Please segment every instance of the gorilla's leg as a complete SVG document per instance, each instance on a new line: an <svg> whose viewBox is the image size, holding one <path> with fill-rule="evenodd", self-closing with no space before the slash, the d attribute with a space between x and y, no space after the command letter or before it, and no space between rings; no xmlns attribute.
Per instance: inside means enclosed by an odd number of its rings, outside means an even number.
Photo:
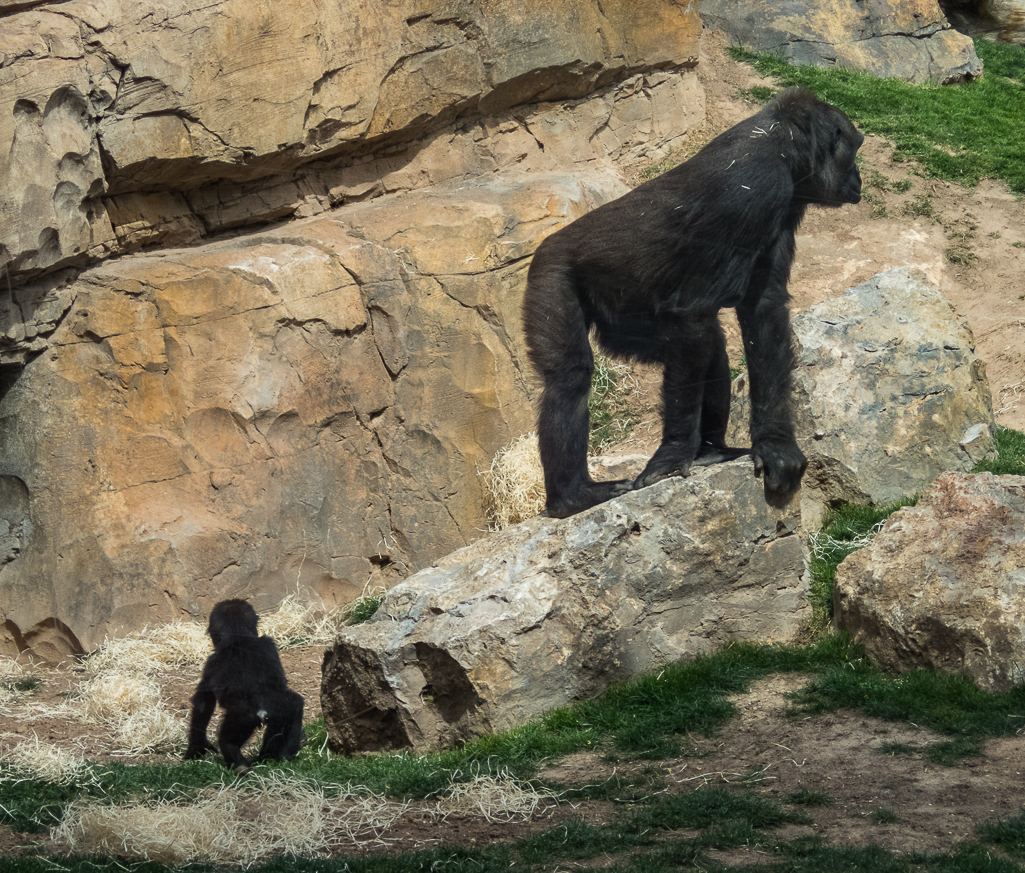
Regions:
<svg viewBox="0 0 1025 873"><path fill-rule="evenodd" d="M304 701L301 695L289 689L275 696L271 703L271 709L266 718L266 726L259 754L257 760L262 761L270 759L293 759L301 748L303 738L302 723Z"/></svg>
<svg viewBox="0 0 1025 873"><path fill-rule="evenodd" d="M221 754L228 765L240 772L247 772L248 763L240 750L260 725L261 720L253 708L248 703L240 708L234 708L229 705L224 707L225 711L218 733L218 742Z"/></svg>
<svg viewBox="0 0 1025 873"><path fill-rule="evenodd" d="M730 391L729 366L724 337L716 313L666 320L664 327L665 337L660 344L664 368L662 396L663 414L663 436L661 444L634 484L634 488L642 488L673 476L687 476L693 464L707 465L741 456L748 451L727 448L725 438L729 413Z"/></svg>
<svg viewBox="0 0 1025 873"><path fill-rule="evenodd" d="M587 471L587 451L590 426L587 402L594 365L593 354L588 338L588 325L574 287L562 269L545 273L543 264L537 260L533 266L524 309L532 363L542 375L544 385L538 413L538 440L545 481L548 515L560 518L575 514L630 490L632 483L627 480L594 482Z"/></svg>
<svg viewBox="0 0 1025 873"><path fill-rule="evenodd" d="M538 417L539 450L544 472L547 499L546 507L550 517L562 518L575 514L630 490L631 483L626 480L595 482L589 475L586 458L589 436L588 394L590 390L593 365L588 360L588 365L573 364L561 373L547 374ZM587 345L588 359L592 353Z"/></svg>
<svg viewBox="0 0 1025 873"><path fill-rule="evenodd" d="M192 699L192 708L190 720L187 749L184 757L186 761L203 757L209 751L216 751L216 747L207 739L207 728L215 710L216 704L216 698L209 686L209 682L201 681Z"/></svg>
<svg viewBox="0 0 1025 873"><path fill-rule="evenodd" d="M701 406L700 439L693 465L698 466L707 466L738 458L750 454L750 449L728 447L725 439L729 418L731 395L731 379L725 339L721 326L717 324L715 345L705 380Z"/></svg>
<svg viewBox="0 0 1025 873"><path fill-rule="evenodd" d="M807 465L807 459L797 443L790 411L795 356L785 286L767 288L755 307L738 306L736 310L747 357L751 404L751 420L750 429L755 475L763 475L766 490L776 495L790 495L798 489ZM783 258L786 264L793 259Z"/></svg>
<svg viewBox="0 0 1025 873"><path fill-rule="evenodd" d="M662 442L634 484L635 489L643 488L673 476L687 476L698 450L701 428L705 380L715 352L715 344L709 317L667 320L665 326L666 339L660 343L663 366L662 404L663 426Z"/></svg>

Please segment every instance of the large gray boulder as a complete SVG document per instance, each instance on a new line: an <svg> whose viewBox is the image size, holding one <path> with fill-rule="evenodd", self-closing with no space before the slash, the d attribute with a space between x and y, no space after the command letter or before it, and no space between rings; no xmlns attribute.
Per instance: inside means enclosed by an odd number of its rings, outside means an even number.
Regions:
<svg viewBox="0 0 1025 873"><path fill-rule="evenodd" d="M914 83L948 84L982 75L982 66L971 39L954 30L935 0L876 0L858 3L833 0L703 0L700 13L706 27L724 32L754 52L780 55L795 64L859 69L877 76L905 79Z"/></svg>
<svg viewBox="0 0 1025 873"><path fill-rule="evenodd" d="M975 356L972 330L923 273L913 268L894 268L836 297L813 306L791 319L797 348L793 415L798 439L809 460L801 491L803 525L817 531L828 508L841 501L858 504L883 504L922 490L944 471L966 471L995 452L992 402L983 362ZM731 415L732 441L745 444L748 412L746 376L739 379Z"/></svg>
<svg viewBox="0 0 1025 873"><path fill-rule="evenodd" d="M848 557L838 568L834 593L835 626L852 634L873 660L888 670L900 671L924 667L973 678L984 690L1007 690L1025 680L1025 477L949 473L940 477L913 508L904 508L890 517L872 543Z"/></svg>
<svg viewBox="0 0 1025 873"><path fill-rule="evenodd" d="M802 575L804 563L795 501L778 509L767 505L747 459L697 471L690 478L667 480L564 520L534 518L459 550L390 590L372 621L344 630L324 660L321 702L333 748L348 752L409 747L422 750L464 741L483 733L515 727L553 708L599 693L611 683L738 639L787 640L795 635L808 614Z"/></svg>

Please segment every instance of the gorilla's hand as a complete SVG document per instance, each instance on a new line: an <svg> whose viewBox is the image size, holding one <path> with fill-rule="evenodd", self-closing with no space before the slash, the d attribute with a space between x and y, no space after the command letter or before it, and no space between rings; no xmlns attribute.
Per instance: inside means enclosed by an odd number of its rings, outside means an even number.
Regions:
<svg viewBox="0 0 1025 873"><path fill-rule="evenodd" d="M763 476L766 490L780 494L791 494L797 490L807 466L807 458L794 441L765 441L753 447L754 471L756 476Z"/></svg>

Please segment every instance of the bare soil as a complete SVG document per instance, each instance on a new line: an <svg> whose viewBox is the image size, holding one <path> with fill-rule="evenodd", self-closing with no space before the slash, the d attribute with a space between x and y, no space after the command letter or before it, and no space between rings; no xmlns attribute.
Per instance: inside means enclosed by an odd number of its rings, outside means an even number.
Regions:
<svg viewBox="0 0 1025 873"><path fill-rule="evenodd" d="M832 804L808 810L814 823L781 831L781 838L814 833L835 847L876 845L899 852L949 852L974 836L977 823L1014 816L1021 810L1025 753L1019 738L988 741L984 756L948 769L918 756L886 756L879 751L884 742L920 746L939 739L923 729L870 719L855 711L805 718L787 716L785 692L799 687L805 677L777 674L736 700L740 714L713 739L694 738L702 756L613 766L598 754L580 753L553 764L543 775L568 786L594 784L617 772L644 776L653 791L691 791L703 785L742 785L781 800L801 788L828 794ZM864 148L867 183L873 170L892 181L911 180L907 192L866 187L873 200L840 210L811 210L801 231L791 288L795 311L832 296L891 267L913 264L933 279L974 328L978 355L986 362L999 423L1025 429L1025 280L1025 205L997 181L987 181L972 190L917 175L912 164L893 164L888 142L868 136ZM348 851L408 851L444 843L470 847L512 841L571 816L601 824L620 813L611 803L586 801L555 806L522 823L491 823L470 814L428 819L414 807L372 845L352 845ZM0 712L0 747L30 735L102 762L117 758L104 727L52 711L84 677L74 664L32 670L43 682L24 703ZM755 108L740 92L764 81L748 67L731 61L717 35L705 33L700 67L710 122L694 139L707 139L752 113ZM318 717L321 649L305 648L281 653L293 687L305 696L308 718ZM630 439L639 451L650 451L658 436L654 376L640 371L635 403L649 399L643 424ZM184 720L199 668L164 676L164 699ZM0 856L48 850L46 836L20 834L0 826ZM757 849L717 853L722 863L756 862ZM932 215L910 214L906 209L928 196ZM894 814L896 821L880 823L878 809ZM954 264L946 253L954 247L960 256ZM170 761L160 755L141 760ZM735 351L737 333L729 333Z"/></svg>

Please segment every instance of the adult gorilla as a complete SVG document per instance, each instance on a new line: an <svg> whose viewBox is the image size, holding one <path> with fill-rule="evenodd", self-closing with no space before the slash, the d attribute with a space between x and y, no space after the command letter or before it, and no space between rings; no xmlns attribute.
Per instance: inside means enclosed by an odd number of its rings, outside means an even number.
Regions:
<svg viewBox="0 0 1025 873"><path fill-rule="evenodd" d="M633 488L645 487L673 475L687 475L692 465L711 464L747 453L725 443L730 401L729 365L717 312L735 306L742 333L751 389L750 453L768 491L787 495L797 488L808 462L795 441L789 406L793 360L787 286L795 251L795 232L809 204L834 206L860 202L861 178L854 160L863 138L843 112L802 89L787 89L749 119L718 136L690 160L571 223L545 240L533 255L524 302L524 325L531 360L544 379L537 426L550 516L565 518ZM660 446L636 481L594 482L585 466L589 427L587 400L594 363L588 335L593 327L599 346L612 355L663 364L663 438Z"/></svg>

